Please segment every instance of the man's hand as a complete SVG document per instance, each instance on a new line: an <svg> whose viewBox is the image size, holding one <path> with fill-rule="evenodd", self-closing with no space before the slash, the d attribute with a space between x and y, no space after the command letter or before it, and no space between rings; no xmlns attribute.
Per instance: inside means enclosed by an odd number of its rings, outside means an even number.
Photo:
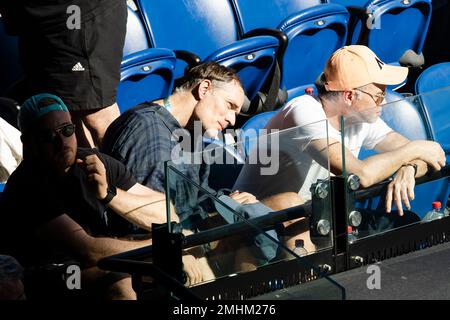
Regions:
<svg viewBox="0 0 450 320"><path fill-rule="evenodd" d="M431 167L438 171L445 165L446 161L445 153L440 144L432 141L417 140L419 141L415 141L409 142L413 144L418 148L418 159L422 160L428 164Z"/></svg>
<svg viewBox="0 0 450 320"><path fill-rule="evenodd" d="M237 190L229 194L229 196L233 199L241 204L250 204L257 203L258 201L255 196L251 194L246 192L242 192L242 193Z"/></svg>
<svg viewBox="0 0 450 320"><path fill-rule="evenodd" d="M107 195L107 190L108 186L105 167L103 163L96 154L87 156L83 159L77 159L77 165L84 170L86 174L91 187L94 192L98 200L104 199Z"/></svg>
<svg viewBox="0 0 450 320"><path fill-rule="evenodd" d="M412 166L402 166L397 172L394 179L388 186L386 197L386 212L391 212L392 206L392 202L394 202L398 210L399 215L403 217L402 201L407 209L410 210L411 208L409 200L414 200L414 193L415 179L414 175L415 171Z"/></svg>
<svg viewBox="0 0 450 320"><path fill-rule="evenodd" d="M199 283L203 281L202 269L198 261L193 255L188 254L184 255L183 255L182 259L183 265L183 269L186 273L188 278L186 284L187 286L191 286Z"/></svg>

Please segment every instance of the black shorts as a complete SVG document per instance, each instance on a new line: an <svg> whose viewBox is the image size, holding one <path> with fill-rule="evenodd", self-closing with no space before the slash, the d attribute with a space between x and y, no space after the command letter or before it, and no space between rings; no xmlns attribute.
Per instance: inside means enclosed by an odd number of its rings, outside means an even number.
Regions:
<svg viewBox="0 0 450 320"><path fill-rule="evenodd" d="M52 32L35 30L31 29L20 37L21 56L26 74L26 86L27 94L50 93L57 95L65 102L70 110L77 111L100 109L116 103L116 96L117 86L120 80L120 67L126 31L127 15L127 6L125 1L118 1L100 12L87 21L82 21L80 29L69 30L65 25L56 28L52 28Z"/></svg>

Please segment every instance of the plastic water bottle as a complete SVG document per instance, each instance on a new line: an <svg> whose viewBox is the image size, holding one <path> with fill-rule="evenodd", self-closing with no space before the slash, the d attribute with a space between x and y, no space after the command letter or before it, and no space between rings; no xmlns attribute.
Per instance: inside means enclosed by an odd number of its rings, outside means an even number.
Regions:
<svg viewBox="0 0 450 320"><path fill-rule="evenodd" d="M295 240L295 247L293 251L300 257L305 256L309 253L308 252L304 247L304 240L300 239L296 239L298 240Z"/></svg>
<svg viewBox="0 0 450 320"><path fill-rule="evenodd" d="M356 241L356 239L357 239L353 230L352 226L348 226L347 229L347 235L348 243L350 243L350 244Z"/></svg>
<svg viewBox="0 0 450 320"><path fill-rule="evenodd" d="M427 213L422 220L424 222L432 221L433 220L440 219L444 217L444 213L441 210L441 202L439 201L434 201L436 202L432 202L432 210Z"/></svg>

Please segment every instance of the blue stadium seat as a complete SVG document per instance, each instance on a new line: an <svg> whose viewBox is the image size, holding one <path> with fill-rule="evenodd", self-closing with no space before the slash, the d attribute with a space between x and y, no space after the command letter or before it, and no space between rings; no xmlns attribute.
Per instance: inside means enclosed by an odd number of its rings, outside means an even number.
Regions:
<svg viewBox="0 0 450 320"><path fill-rule="evenodd" d="M423 120L423 116L419 107L411 103L410 100L405 100L405 97L401 94L387 89L385 99L387 107L383 109L381 118L394 130L411 140L431 140L431 134L426 124ZM359 159L364 159L375 154L375 151L362 148L359 155Z"/></svg>
<svg viewBox="0 0 450 320"><path fill-rule="evenodd" d="M138 13L133 10L129 5L128 7L127 28L124 47L123 52L124 57L130 54L138 52L150 48L145 28Z"/></svg>
<svg viewBox="0 0 450 320"><path fill-rule="evenodd" d="M275 1L271 0L231 0L241 29L244 33L257 28L277 28L284 19L291 15L308 8L328 2L325 0L279 0Z"/></svg>
<svg viewBox="0 0 450 320"><path fill-rule="evenodd" d="M446 152L448 158L450 158L450 101L448 97L450 93L450 62L445 62L430 67L424 71L421 74L416 81L416 93L420 95L421 106L423 109L423 113L430 128L431 134L431 139L439 142ZM431 92L440 88L446 88L439 91Z"/></svg>
<svg viewBox="0 0 450 320"><path fill-rule="evenodd" d="M277 111L270 111L255 115L245 122L245 124L241 127L239 137L239 141L246 157L248 157L256 142L261 130L267 125L271 118L275 115Z"/></svg>
<svg viewBox="0 0 450 320"><path fill-rule="evenodd" d="M391 104L383 110L382 117L385 122L393 129L411 140L432 140L431 132L426 121L420 104L412 103L410 99L405 99L401 94L391 91L387 91L386 101ZM410 202L413 210L421 219L431 208L431 202L436 201L440 201L444 204L446 203L450 193L450 179L446 178L417 186L415 190L415 199ZM384 210L384 198L376 197L362 203L358 203L358 207L362 207L370 209ZM374 152L362 149L359 155L359 159L364 159L374 154Z"/></svg>
<svg viewBox="0 0 450 320"><path fill-rule="evenodd" d="M239 40L239 30L234 18L233 11L228 0L208 0L186 1L172 0L160 1L138 0L137 4L144 19L150 41L152 47L188 51L195 54L203 61L213 60L236 69L243 83L247 96L250 100L254 97L269 73L274 63L279 44L277 39L269 36L252 38ZM176 73L176 78L183 74L186 65L178 61Z"/></svg>
<svg viewBox="0 0 450 320"><path fill-rule="evenodd" d="M174 80L174 73L176 62L175 54L170 49L163 49L151 48L135 53L131 54L123 58L121 65L121 79L117 91L117 101L121 112L124 112L130 108L144 102L166 97L171 94Z"/></svg>
<svg viewBox="0 0 450 320"><path fill-rule="evenodd" d="M432 66L423 71L416 81L415 88L416 94L421 94L441 88L450 86L450 62L444 62Z"/></svg>
<svg viewBox="0 0 450 320"><path fill-rule="evenodd" d="M363 7L359 7L365 1L347 0L347 6L359 6L354 8L348 8L352 16L351 22L349 25L349 43L366 45L372 49L385 63L396 64L401 63L406 65L419 66L424 63L422 52L423 47L431 17L431 0L376 0L368 1ZM335 2L343 3L343 1L331 0ZM373 18L368 18L370 13Z"/></svg>
<svg viewBox="0 0 450 320"><path fill-rule="evenodd" d="M323 69L326 61L333 52L344 45L346 40L349 15L345 7L335 4L327 4L322 1L290 1L232 0L243 34L258 28L276 28L285 33L289 40L282 64L282 86L288 90L289 99L304 94L304 90L314 82Z"/></svg>
<svg viewBox="0 0 450 320"><path fill-rule="evenodd" d="M369 0L330 0L327 2L340 4L346 6L353 6L364 7L371 1Z"/></svg>

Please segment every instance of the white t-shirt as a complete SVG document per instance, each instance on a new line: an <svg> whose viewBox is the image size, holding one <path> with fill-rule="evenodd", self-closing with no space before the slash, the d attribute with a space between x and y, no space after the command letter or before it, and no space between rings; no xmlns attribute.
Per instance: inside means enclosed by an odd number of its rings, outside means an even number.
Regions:
<svg viewBox="0 0 450 320"><path fill-rule="evenodd" d="M18 166L22 159L22 143L20 139L21 132L1 118L0 119L0 182L5 182L11 174Z"/></svg>
<svg viewBox="0 0 450 320"><path fill-rule="evenodd" d="M325 113L320 102L310 95L304 95L290 101L272 118L266 127L269 131L273 129L280 129L279 133L268 139L271 143L260 145L258 150L254 149L250 154L250 158L254 160L245 164L233 188L242 192L250 192L260 199L283 192L296 192L306 201L311 199L310 186L319 179L326 179L329 175L328 163L318 164L309 153L305 150L311 141L329 138L331 144L333 140L341 142L341 134L327 122ZM367 149L373 149L392 129L388 127L380 117L375 123L363 123L353 124L345 127L344 144L357 158L362 146ZM258 154L267 154L267 149L271 150L271 167L278 161L278 171L274 174L261 174L261 169L268 166L260 163L254 164Z"/></svg>

